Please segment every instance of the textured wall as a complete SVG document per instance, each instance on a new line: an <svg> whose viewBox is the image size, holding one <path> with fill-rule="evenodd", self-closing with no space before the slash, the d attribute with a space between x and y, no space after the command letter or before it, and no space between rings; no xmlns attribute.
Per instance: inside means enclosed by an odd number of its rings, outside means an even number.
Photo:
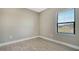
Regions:
<svg viewBox="0 0 79 59"><path fill-rule="evenodd" d="M76 18L76 34L74 35L70 34L72 35L68 34L58 34L57 31L57 13L58 9L56 8L50 8L52 9L48 9L41 13L40 16L40 35L45 36L49 38L51 38L57 40L66 42L71 44L78 45L79 47L79 9L76 9L76 14L75 12ZM62 10L62 9L61 8L61 10Z"/></svg>
<svg viewBox="0 0 79 59"><path fill-rule="evenodd" d="M43 36L45 36L49 38L51 38L57 40L63 41L71 44L78 45L79 45L79 15L78 17L79 13L79 9L76 9L76 33L75 35L59 34L57 32L57 9L55 8L47 9L41 13L40 14L40 15L37 13L31 11L27 9L18 9L14 8L14 9L9 8L1 9L0 7L0 43L8 42L10 41L17 40L22 38L26 38L39 35L39 34ZM40 25L40 29L39 27Z"/></svg>
<svg viewBox="0 0 79 59"><path fill-rule="evenodd" d="M22 8L24 9L20 8L22 9L14 8L9 8L5 9L7 8L1 9L0 7L0 43L2 43L10 41L17 40L22 38L26 38L39 35L39 14L31 11L27 9Z"/></svg>

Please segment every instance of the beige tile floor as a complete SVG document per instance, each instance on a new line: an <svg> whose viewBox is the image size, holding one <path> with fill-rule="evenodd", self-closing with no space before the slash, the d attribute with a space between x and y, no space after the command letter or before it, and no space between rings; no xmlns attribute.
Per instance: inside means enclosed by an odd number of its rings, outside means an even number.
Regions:
<svg viewBox="0 0 79 59"><path fill-rule="evenodd" d="M57 44L53 42L51 42L47 40L45 40L41 38L35 38L35 39L23 41L21 42L8 45L1 47L0 46L0 51L74 51L74 49L61 45Z"/></svg>

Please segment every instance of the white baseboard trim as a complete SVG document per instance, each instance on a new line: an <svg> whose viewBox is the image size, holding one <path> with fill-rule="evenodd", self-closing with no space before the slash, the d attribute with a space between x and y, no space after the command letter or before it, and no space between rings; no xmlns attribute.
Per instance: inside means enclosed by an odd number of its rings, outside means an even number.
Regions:
<svg viewBox="0 0 79 59"><path fill-rule="evenodd" d="M1 42L0 47L11 44L23 41L28 40L35 38L38 38L40 36L35 36L33 37L32 37L21 39L8 42L2 43Z"/></svg>
<svg viewBox="0 0 79 59"><path fill-rule="evenodd" d="M39 37L44 39L47 40L54 42L58 44L60 44L66 46L67 46L74 49L79 50L79 46L74 45L60 41L49 38L42 36L35 36L33 37L32 37L21 39L13 41L2 43L1 42L0 47L11 44L23 41L28 40L35 38L38 38Z"/></svg>
<svg viewBox="0 0 79 59"><path fill-rule="evenodd" d="M79 46L74 45L67 43L60 41L49 38L42 36L38 36L41 38L54 42L59 44L64 45L68 47L72 48L76 50L79 50Z"/></svg>

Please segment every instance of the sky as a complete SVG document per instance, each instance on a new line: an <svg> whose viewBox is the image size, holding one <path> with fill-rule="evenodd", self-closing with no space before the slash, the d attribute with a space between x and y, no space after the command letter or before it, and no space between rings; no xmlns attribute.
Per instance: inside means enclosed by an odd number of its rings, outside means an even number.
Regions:
<svg viewBox="0 0 79 59"><path fill-rule="evenodd" d="M68 9L64 11L58 12L58 23L65 22L73 22L74 20L74 10L75 9L72 8Z"/></svg>

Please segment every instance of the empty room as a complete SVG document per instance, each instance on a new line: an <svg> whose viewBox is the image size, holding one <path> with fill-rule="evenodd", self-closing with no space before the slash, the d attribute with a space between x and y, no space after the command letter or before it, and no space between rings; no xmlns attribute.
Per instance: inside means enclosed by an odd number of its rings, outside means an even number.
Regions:
<svg viewBox="0 0 79 59"><path fill-rule="evenodd" d="M0 8L0 51L79 51L79 9L77 8Z"/></svg>

